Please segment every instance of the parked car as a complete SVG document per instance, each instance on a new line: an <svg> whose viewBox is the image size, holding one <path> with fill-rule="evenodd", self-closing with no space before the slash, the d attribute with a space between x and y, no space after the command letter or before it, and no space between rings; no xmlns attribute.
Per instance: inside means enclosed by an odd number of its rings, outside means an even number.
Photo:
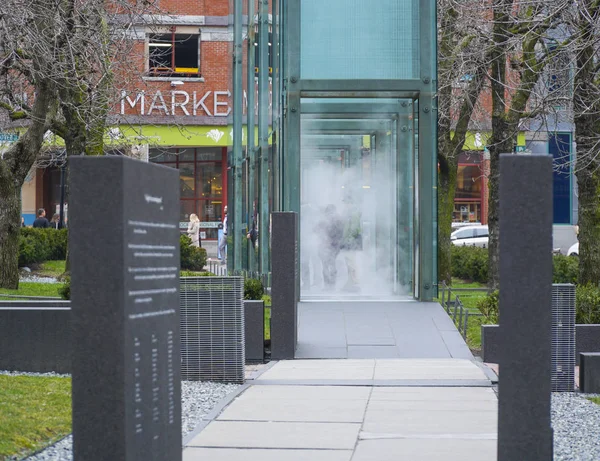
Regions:
<svg viewBox="0 0 600 461"><path fill-rule="evenodd" d="M567 252L567 256L578 256L579 254L579 242L577 242L570 247Z"/></svg>
<svg viewBox="0 0 600 461"><path fill-rule="evenodd" d="M486 248L489 243L489 233L487 225L480 225L476 226L472 226L462 227L451 233L451 242L455 245L476 246Z"/></svg>
<svg viewBox="0 0 600 461"><path fill-rule="evenodd" d="M480 226L481 226L481 223L479 222L452 222L451 225L452 229L455 230L459 228L465 227Z"/></svg>

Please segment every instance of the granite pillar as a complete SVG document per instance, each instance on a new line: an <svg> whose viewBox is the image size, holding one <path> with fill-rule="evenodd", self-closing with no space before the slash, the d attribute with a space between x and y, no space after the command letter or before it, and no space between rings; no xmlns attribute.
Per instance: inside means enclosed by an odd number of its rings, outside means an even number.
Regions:
<svg viewBox="0 0 600 461"><path fill-rule="evenodd" d="M499 319L500 327L499 366L498 461L551 461L553 457L553 434L551 426L551 337L552 325L551 300L552 278L552 228L553 212L552 189L552 157L545 155L521 155L503 154L500 158L500 201L499 205L500 241L500 287Z"/></svg>
<svg viewBox="0 0 600 461"><path fill-rule="evenodd" d="M72 313L72 352L73 452L75 461L180 461L182 456L181 417L179 309L179 174L177 170L124 157L70 157L70 201L69 206Z"/></svg>
<svg viewBox="0 0 600 461"><path fill-rule="evenodd" d="M297 212L273 212L272 217L272 236L271 240L272 256L272 286L271 337L271 358L275 360L294 359L297 341L297 305L299 297L297 279L299 275L298 270L298 225Z"/></svg>

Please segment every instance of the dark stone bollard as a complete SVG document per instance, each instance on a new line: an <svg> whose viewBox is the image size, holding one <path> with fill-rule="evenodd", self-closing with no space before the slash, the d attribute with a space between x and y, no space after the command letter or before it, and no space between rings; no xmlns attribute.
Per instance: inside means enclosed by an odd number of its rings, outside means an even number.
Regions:
<svg viewBox="0 0 600 461"><path fill-rule="evenodd" d="M500 278L501 282L499 316L501 339L499 350L499 368L498 461L551 461L553 457L553 434L551 426L551 336L552 326L551 301L552 279L552 228L553 212L552 189L552 157L545 155L520 155L502 154L500 158Z"/></svg>
<svg viewBox="0 0 600 461"><path fill-rule="evenodd" d="M179 299L179 176L176 170L123 157L70 157L70 241L72 272L71 282L73 453L75 461L180 461L182 457L181 421Z"/></svg>
<svg viewBox="0 0 600 461"><path fill-rule="evenodd" d="M274 212L272 216L272 234L271 243L272 265L272 286L271 337L271 356L272 360L293 359L295 355L297 340L298 265L298 256L297 241L298 229L297 214L293 212Z"/></svg>
<svg viewBox="0 0 600 461"><path fill-rule="evenodd" d="M245 357L246 363L262 363L264 360L264 301L260 300L244 300L244 318L245 340Z"/></svg>

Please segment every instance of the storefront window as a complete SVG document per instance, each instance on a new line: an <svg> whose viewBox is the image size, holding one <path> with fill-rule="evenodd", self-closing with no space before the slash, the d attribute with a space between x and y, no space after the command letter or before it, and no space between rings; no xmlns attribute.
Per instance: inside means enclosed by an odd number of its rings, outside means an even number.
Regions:
<svg viewBox="0 0 600 461"><path fill-rule="evenodd" d="M201 221L201 235L203 239L216 239L218 235L218 226L222 219L223 197L223 157L221 148L161 148L159 149L150 149L149 155L150 161L178 169L180 174L180 196L181 200L180 213L180 228L183 233L187 227L190 215L195 212Z"/></svg>
<svg viewBox="0 0 600 461"><path fill-rule="evenodd" d="M459 165L458 172L455 199L481 199L483 179L483 175L479 165Z"/></svg>
<svg viewBox="0 0 600 461"><path fill-rule="evenodd" d="M454 204L453 222L481 222L481 203L477 202L469 203L470 202L461 203L459 202Z"/></svg>

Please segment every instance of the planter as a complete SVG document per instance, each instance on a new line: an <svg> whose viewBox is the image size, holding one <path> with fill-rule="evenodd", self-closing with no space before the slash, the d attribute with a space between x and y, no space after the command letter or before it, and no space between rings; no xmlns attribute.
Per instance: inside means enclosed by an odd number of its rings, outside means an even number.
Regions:
<svg viewBox="0 0 600 461"><path fill-rule="evenodd" d="M575 336L576 352L575 356L578 364L579 366L580 352L600 352L600 324L579 324L575 326ZM500 330L498 325L482 325L482 357L484 362L493 363L498 363L499 337Z"/></svg>
<svg viewBox="0 0 600 461"><path fill-rule="evenodd" d="M71 369L71 342L70 301L0 301L0 370L43 373L47 372L70 373Z"/></svg>
<svg viewBox="0 0 600 461"><path fill-rule="evenodd" d="M244 300L244 318L245 324L244 328L245 332L245 357L246 363L264 363L264 338L265 334L264 327L264 302L261 300Z"/></svg>

